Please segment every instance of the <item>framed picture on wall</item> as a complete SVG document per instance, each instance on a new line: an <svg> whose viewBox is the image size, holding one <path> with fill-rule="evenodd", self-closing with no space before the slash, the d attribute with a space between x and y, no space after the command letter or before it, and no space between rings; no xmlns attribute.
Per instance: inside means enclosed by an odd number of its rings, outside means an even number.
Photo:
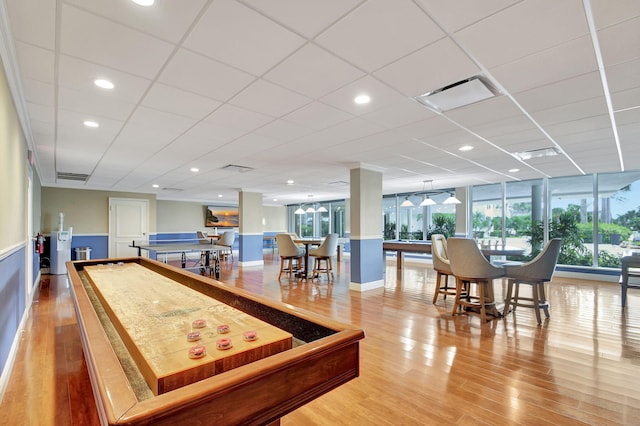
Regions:
<svg viewBox="0 0 640 426"><path fill-rule="evenodd" d="M233 206L207 206L207 209L205 225L207 227L239 227L239 215L238 208Z"/></svg>

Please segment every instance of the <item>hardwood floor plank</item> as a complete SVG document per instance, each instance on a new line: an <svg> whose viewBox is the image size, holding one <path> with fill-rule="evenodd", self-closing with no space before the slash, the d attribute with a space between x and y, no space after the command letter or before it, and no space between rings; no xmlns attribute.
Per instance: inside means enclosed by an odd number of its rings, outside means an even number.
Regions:
<svg viewBox="0 0 640 426"><path fill-rule="evenodd" d="M326 279L305 281L284 279L278 283L279 257L266 249L264 267L238 268L237 262L223 262L221 281L364 329L367 335L361 343L360 377L332 391L284 417L281 425L347 425L360 424L393 425L453 424L460 425L533 425L554 424L625 425L640 424L640 397L637 392L637 379L640 375L640 292L629 291L627 310L620 310L619 287L610 283L556 278L547 288L551 317L538 327L532 310L521 307L504 318L482 324L477 316L451 315L452 297L431 304L436 276L430 265L406 261L403 271L396 271L394 261L385 266L385 287L364 293L349 291L349 258L344 256L335 272L335 282L327 283ZM98 422L70 296L63 276L45 276L32 308L32 314L20 345L21 356L17 359L0 410L0 424L49 425L92 425ZM505 283L496 279L495 292L497 297L504 295Z"/></svg>

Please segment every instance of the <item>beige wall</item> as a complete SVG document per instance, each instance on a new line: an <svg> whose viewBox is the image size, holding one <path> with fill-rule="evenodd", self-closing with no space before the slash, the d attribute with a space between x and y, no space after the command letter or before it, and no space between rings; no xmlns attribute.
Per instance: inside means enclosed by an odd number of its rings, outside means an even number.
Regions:
<svg viewBox="0 0 640 426"><path fill-rule="evenodd" d="M109 230L109 198L122 198L145 199L149 200L149 230L152 234L156 232L156 203L155 194L128 193L120 192L42 187L42 229L45 234L58 230L60 212L64 213L64 228L73 227L74 234L102 234L107 235Z"/></svg>
<svg viewBox="0 0 640 426"><path fill-rule="evenodd" d="M24 244L27 237L27 220L28 216L27 209L27 200L29 172L27 157L28 148L21 129L18 118L7 83L4 67L0 66L0 191L2 202L0 210L0 253L6 248L14 246L20 243Z"/></svg>
<svg viewBox="0 0 640 426"><path fill-rule="evenodd" d="M164 233L168 232L172 233L204 231L209 230L205 226L206 212L207 206L201 203L177 201L157 200L157 231Z"/></svg>
<svg viewBox="0 0 640 426"><path fill-rule="evenodd" d="M287 232L287 208L283 206L263 206L263 213L264 221L263 232Z"/></svg>

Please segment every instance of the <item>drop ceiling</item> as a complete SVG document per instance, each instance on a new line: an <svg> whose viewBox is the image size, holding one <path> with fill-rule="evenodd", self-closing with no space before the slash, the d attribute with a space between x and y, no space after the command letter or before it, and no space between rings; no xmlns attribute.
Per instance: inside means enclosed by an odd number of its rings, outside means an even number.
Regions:
<svg viewBox="0 0 640 426"><path fill-rule="evenodd" d="M318 201L349 197L348 181L350 169L363 166L383 172L383 193L419 192L427 179L435 189L510 181L640 169L640 1L583 0L476 1L398 0L220 0L156 1L152 7L140 7L129 0L2 0L2 59L42 186L158 194L158 199L237 203L239 190L262 193L266 204L285 204L306 201L311 194ZM495 97L442 112L425 107L413 98L478 75L498 91ZM558 148L560 155L521 161L513 153L548 148ZM92 83L99 77L114 82L114 90L101 89ZM59 179L66 174L87 175L86 180ZM362 93L372 100L364 105L353 102ZM88 119L100 124L96 129L82 125ZM458 151L463 144L475 147L470 151ZM242 172L227 165L246 167Z"/></svg>

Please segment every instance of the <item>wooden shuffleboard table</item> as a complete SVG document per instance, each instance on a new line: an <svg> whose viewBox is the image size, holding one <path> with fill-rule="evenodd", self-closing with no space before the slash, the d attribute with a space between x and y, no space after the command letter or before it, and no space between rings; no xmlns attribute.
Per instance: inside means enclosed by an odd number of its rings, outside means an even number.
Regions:
<svg viewBox="0 0 640 426"><path fill-rule="evenodd" d="M110 425L175 424L257 425L277 424L282 416L359 375L359 341L365 336L362 330L297 309L151 259L139 258L69 261L67 267L87 366L101 423ZM187 336L201 319L207 324L200 329L201 341L187 342ZM206 355L198 359L191 359L188 352L193 345L206 346ZM217 349L217 341L226 337L234 343L227 349ZM244 341L245 331L256 331L256 340ZM229 333L218 331L220 325L228 325Z"/></svg>

